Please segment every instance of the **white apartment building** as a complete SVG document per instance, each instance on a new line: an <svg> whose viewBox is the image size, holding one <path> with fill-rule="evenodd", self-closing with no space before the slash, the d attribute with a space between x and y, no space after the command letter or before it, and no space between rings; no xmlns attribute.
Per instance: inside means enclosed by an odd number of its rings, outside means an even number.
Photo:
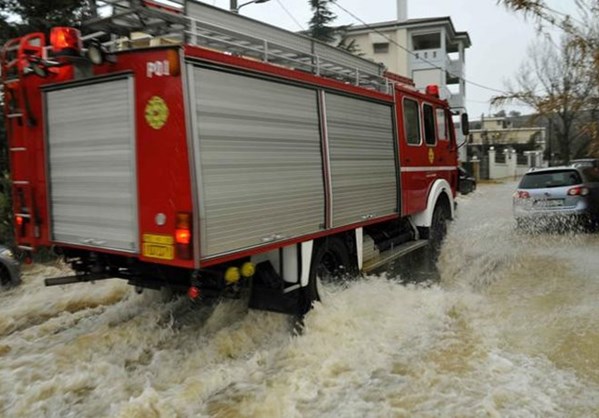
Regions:
<svg viewBox="0 0 599 418"><path fill-rule="evenodd" d="M442 98L447 99L453 108L465 109L466 86L464 81L465 73L465 50L472 45L468 32L457 32L450 17L437 17L417 19L407 19L407 0L397 0L398 15L397 20L350 27L347 36L349 41L353 40L365 57L384 64L390 71L413 79L417 88L422 89L431 84L439 85Z"/></svg>
<svg viewBox="0 0 599 418"><path fill-rule="evenodd" d="M457 114L466 113L465 52L472 45L468 32L457 32L450 17L437 17L414 19L408 19L408 0L397 0L397 20L350 27L347 34L347 42L354 41L360 52L365 57L384 64L392 72L413 79L417 88L423 90L429 85L434 84L439 86L441 98L446 99ZM457 143L465 143L466 138L462 134L458 119L455 119ZM466 147L460 147L459 159L464 162L467 158Z"/></svg>

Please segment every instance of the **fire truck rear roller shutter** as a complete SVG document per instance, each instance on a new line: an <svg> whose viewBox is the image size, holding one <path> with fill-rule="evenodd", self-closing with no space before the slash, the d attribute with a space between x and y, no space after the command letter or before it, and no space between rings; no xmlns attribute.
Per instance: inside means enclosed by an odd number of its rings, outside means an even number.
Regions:
<svg viewBox="0 0 599 418"><path fill-rule="evenodd" d="M326 109L330 156L333 202L333 226L337 227L362 221L372 216L378 217L397 213L398 203L396 162L394 141L392 107L388 105L328 93L326 97Z"/></svg>
<svg viewBox="0 0 599 418"><path fill-rule="evenodd" d="M47 104L50 197L52 229L52 239L58 242L135 252L137 248L137 196L135 182L134 137L132 109L133 92L130 79L121 79L92 84L49 91L46 98Z"/></svg>
<svg viewBox="0 0 599 418"><path fill-rule="evenodd" d="M195 109L196 121L194 144L200 203L202 256L214 255L263 244L270 241L318 232L324 223L324 188L316 91L240 75L192 67L192 105Z"/></svg>

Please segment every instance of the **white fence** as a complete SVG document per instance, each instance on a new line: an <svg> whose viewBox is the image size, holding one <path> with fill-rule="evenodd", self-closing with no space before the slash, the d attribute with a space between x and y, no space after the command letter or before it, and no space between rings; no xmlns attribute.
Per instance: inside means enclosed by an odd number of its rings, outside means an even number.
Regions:
<svg viewBox="0 0 599 418"><path fill-rule="evenodd" d="M536 167L541 167L545 166L543 159L542 151L525 151L524 154L527 158L527 165L518 164L516 150L509 148L503 150L503 155L499 156L494 148L492 146L489 151L489 179L496 179L517 178L521 176L531 168Z"/></svg>

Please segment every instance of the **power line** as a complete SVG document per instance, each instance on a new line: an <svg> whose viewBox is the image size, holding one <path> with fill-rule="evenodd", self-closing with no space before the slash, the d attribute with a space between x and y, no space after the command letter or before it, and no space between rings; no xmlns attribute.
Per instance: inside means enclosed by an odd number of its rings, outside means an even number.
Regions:
<svg viewBox="0 0 599 418"><path fill-rule="evenodd" d="M507 94L505 91L490 87L467 79L461 76L452 73L428 60L417 55L416 53L401 45L384 33L367 23L350 11L338 3L337 0L331 0L332 3L359 22L365 27L371 30L385 38L391 43L395 45L409 54L419 59L437 69L445 71L452 76L458 78L466 83L483 89L502 94Z"/></svg>
<svg viewBox="0 0 599 418"><path fill-rule="evenodd" d="M286 7L281 1L282 0L276 0L279 5L285 12L298 26L302 31L305 31L306 30L303 26L295 17Z"/></svg>
<svg viewBox="0 0 599 418"><path fill-rule="evenodd" d="M490 100L486 101L476 100L470 99L466 99L466 101L470 103L485 104L490 105Z"/></svg>

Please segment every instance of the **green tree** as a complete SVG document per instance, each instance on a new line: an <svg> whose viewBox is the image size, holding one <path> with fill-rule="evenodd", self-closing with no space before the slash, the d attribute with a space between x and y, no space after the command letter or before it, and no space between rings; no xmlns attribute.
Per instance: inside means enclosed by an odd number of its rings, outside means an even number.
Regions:
<svg viewBox="0 0 599 418"><path fill-rule="evenodd" d="M309 23L308 35L313 38L336 46L337 47L358 55L361 53L354 40L348 40L347 33L349 26L345 25L339 26L334 26L333 23L338 17L330 10L331 0L309 0L309 2L313 15Z"/></svg>
<svg viewBox="0 0 599 418"><path fill-rule="evenodd" d="M310 5L313 15L309 23L309 35L313 38L327 43L331 43L336 40L337 28L331 24L336 20L336 16L330 9L331 0L309 0Z"/></svg>
<svg viewBox="0 0 599 418"><path fill-rule="evenodd" d="M51 27L65 25L74 26L78 27L83 20L92 16L96 10L95 0L54 0L50 1L42 0L0 0L0 36L3 42L7 39L19 36L26 33L39 31L48 33Z"/></svg>

